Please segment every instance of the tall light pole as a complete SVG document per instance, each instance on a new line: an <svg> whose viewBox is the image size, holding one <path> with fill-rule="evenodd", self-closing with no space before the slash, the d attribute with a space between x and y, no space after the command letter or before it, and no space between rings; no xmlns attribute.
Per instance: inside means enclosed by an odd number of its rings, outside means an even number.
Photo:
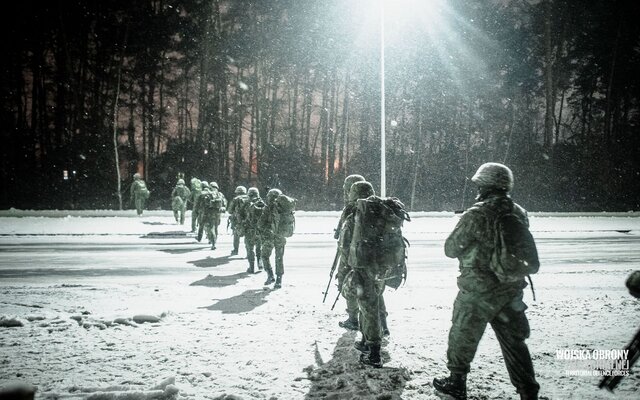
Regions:
<svg viewBox="0 0 640 400"><path fill-rule="evenodd" d="M386 125L385 110L385 59L384 50L385 46L384 29L384 0L380 0L380 75L381 97L381 112L380 116L381 142L381 171L380 194L381 197L386 197L386 138L385 129Z"/></svg>

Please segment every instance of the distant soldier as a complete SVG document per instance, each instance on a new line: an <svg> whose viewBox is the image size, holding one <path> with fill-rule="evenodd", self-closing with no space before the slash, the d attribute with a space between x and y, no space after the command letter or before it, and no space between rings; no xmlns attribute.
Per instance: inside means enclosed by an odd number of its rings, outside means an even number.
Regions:
<svg viewBox="0 0 640 400"><path fill-rule="evenodd" d="M202 182L197 178L193 177L190 182L191 188L191 197L190 199L192 206L191 232L196 232L198 216L196 210L196 200L199 196L202 190Z"/></svg>
<svg viewBox="0 0 640 400"><path fill-rule="evenodd" d="M186 210L188 199L190 198L191 194L190 190L186 187L183 179L178 179L177 183L172 192L172 208L175 220L182 225L184 224Z"/></svg>
<svg viewBox="0 0 640 400"><path fill-rule="evenodd" d="M365 177L356 174L345 177L343 188L344 205L337 228L336 227L334 237L339 240L338 245L338 250L340 253L339 265L336 277L338 282L338 287L342 289L341 292L346 301L348 319L344 321L339 322L339 326L352 330L359 330L358 319L358 308L357 299L351 291L344 289L344 280L350 269L347 263L349 248L350 238L341 238L341 231L347 217L353 214L354 208L354 203L349 201L349 194L352 184L356 182L365 181ZM347 243L345 248L342 243Z"/></svg>
<svg viewBox="0 0 640 400"><path fill-rule="evenodd" d="M286 238L292 236L295 225L295 221L293 218L293 211L295 200L287 196L283 195L279 189L271 189L267 194L266 206L263 211L258 222L258 229L261 239L261 254L264 268L268 275L267 279L264 284L268 285L274 282L274 277L270 262L270 257L275 247L276 280L275 280L274 289L281 288L282 278L284 271L283 259L286 242Z"/></svg>
<svg viewBox="0 0 640 400"><path fill-rule="evenodd" d="M216 250L216 243L218 235L218 228L221 218L221 214L225 212L226 200L223 195L219 192L217 183L211 182L205 189L203 184L203 190L201 194L198 198L199 223L198 233L196 238L199 242L205 232L212 250Z"/></svg>
<svg viewBox="0 0 640 400"><path fill-rule="evenodd" d="M146 200L149 198L150 194L149 190L147 188L146 184L139 173L135 173L133 176L134 180L130 187L130 200L135 206L138 215L142 215L145 205Z"/></svg>
<svg viewBox="0 0 640 400"><path fill-rule="evenodd" d="M260 197L259 191L255 186L248 189L247 195L249 199L248 203L244 205L244 209L241 214L242 216L241 223L243 224L244 236L244 241L249 264L248 273L255 273L255 264L257 260L258 270L262 270L263 266L261 256L261 240L258 231L258 222L263 210L266 206L265 202Z"/></svg>
<svg viewBox="0 0 640 400"><path fill-rule="evenodd" d="M494 254L496 250L496 222L502 219L501 215L514 215L522 226L528 227L527 212L511 200L508 194L513 186L513 175L509 167L496 163L487 163L482 165L471 179L478 187L477 203L464 212L453 231L445 241L445 253L447 257L459 259L460 274L457 280L459 291L453 306L452 325L448 336L447 365L451 376L432 380L435 390L456 399L467 399L466 377L487 324L491 325L499 342L510 379L522 399L533 400L538 398L539 385L536 380L531 358L525 339L529 337L530 330L525 311L527 307L523 301L523 290L527 285L523 276L512 279L499 278ZM522 264L528 266L530 261Z"/></svg>
<svg viewBox="0 0 640 400"><path fill-rule="evenodd" d="M237 186L234 192L235 196L229 204L228 210L229 216L228 223L231 227L233 234L233 247L230 255L237 255L239 250L240 238L245 235L241 222L241 213L245 202L248 202L249 198L247 195L247 189L243 186Z"/></svg>
<svg viewBox="0 0 640 400"><path fill-rule="evenodd" d="M196 238L199 243L202 238L204 230L203 223L203 219L204 209L203 205L204 195L210 192L210 188L207 181L201 181L200 186L200 190L194 200L194 202L192 214L192 218L195 218L196 222L197 231Z"/></svg>

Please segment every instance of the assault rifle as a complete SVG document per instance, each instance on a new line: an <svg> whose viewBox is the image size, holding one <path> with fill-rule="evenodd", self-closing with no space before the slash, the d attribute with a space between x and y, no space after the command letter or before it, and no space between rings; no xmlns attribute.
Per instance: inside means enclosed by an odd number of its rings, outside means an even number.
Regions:
<svg viewBox="0 0 640 400"><path fill-rule="evenodd" d="M330 271L330 276L325 292L324 290L323 304L326 300L326 299L330 286L332 280L337 266L340 258L340 248L339 245L336 251L336 254L333 261L332 267Z"/></svg>
<svg viewBox="0 0 640 400"><path fill-rule="evenodd" d="M624 349L628 351L628 366L629 370L637 362L640 357L640 329L639 329L632 340ZM625 376L619 375L610 374L610 376L604 376L600 382L598 386L600 389L605 388L612 393L617 386L624 377ZM616 369L613 369L608 372L620 371Z"/></svg>

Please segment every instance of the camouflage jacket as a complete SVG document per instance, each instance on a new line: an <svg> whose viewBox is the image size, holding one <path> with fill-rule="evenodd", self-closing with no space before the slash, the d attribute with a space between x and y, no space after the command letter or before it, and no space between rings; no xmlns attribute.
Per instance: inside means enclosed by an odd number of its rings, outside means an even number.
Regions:
<svg viewBox="0 0 640 400"><path fill-rule="evenodd" d="M173 197L171 198L178 196L186 203L190 198L191 194L190 190L185 186L183 185L178 185L174 187L171 197Z"/></svg>
<svg viewBox="0 0 640 400"><path fill-rule="evenodd" d="M453 231L445 241L445 253L447 257L459 259L460 276L458 278L458 285L460 289L473 292L486 292L500 290L520 290L526 286L526 281L512 283L500 283L489 267L494 250L494 240L495 234L494 229L495 216L502 210L514 204L516 212L528 227L528 219L526 211L518 205L512 202L506 195L490 195L464 212Z"/></svg>
<svg viewBox="0 0 640 400"><path fill-rule="evenodd" d="M275 204L267 204L264 208L258 220L257 226L257 230L259 234L264 240L268 240L272 238L276 235L276 228L277 220L278 216Z"/></svg>

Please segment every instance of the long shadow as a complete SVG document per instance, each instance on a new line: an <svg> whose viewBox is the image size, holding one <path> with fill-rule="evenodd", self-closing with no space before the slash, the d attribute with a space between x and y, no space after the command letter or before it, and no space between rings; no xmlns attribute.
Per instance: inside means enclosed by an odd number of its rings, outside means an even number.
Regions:
<svg viewBox="0 0 640 400"><path fill-rule="evenodd" d="M220 311L224 314L235 314L249 312L260 306L266 302L266 298L271 291L264 289L258 289L254 290L249 290L239 295L227 299L223 299L212 305L207 307L201 307L213 311Z"/></svg>
<svg viewBox="0 0 640 400"><path fill-rule="evenodd" d="M209 246L200 246L198 247L183 248L163 249L159 249L158 251L164 252L170 254L185 254L191 252L204 250L203 249L209 248ZM183 245L187 244L191 245L191 243L179 243L179 245Z"/></svg>
<svg viewBox="0 0 640 400"><path fill-rule="evenodd" d="M189 232L183 231L168 231L166 232L150 232L146 234L141 236L141 238L187 238L187 236Z"/></svg>
<svg viewBox="0 0 640 400"><path fill-rule="evenodd" d="M371 399L400 400L406 383L410 378L409 372L404 368L385 367L377 369L361 364L359 358L361 353L353 347L357 334L352 331L344 333L339 339L333 352L332 359L326 362L322 360L316 345L315 354L317 367L310 366L304 369L312 385L305 399L330 399L334 400ZM382 354L383 362L388 362L390 358L388 353L383 349Z"/></svg>
<svg viewBox="0 0 640 400"><path fill-rule="evenodd" d="M143 224L150 225L175 225L175 223L156 222L145 221L142 221Z"/></svg>
<svg viewBox="0 0 640 400"><path fill-rule="evenodd" d="M218 287L224 287L233 285L237 283L240 279L248 276L250 274L243 272L238 274L223 276L218 276L208 275L204 279L191 283L190 286L195 286Z"/></svg>
<svg viewBox="0 0 640 400"><path fill-rule="evenodd" d="M203 259L191 261L187 262L197 267L202 268L211 268L226 264L230 262L230 255L218 257L212 257L208 256Z"/></svg>

